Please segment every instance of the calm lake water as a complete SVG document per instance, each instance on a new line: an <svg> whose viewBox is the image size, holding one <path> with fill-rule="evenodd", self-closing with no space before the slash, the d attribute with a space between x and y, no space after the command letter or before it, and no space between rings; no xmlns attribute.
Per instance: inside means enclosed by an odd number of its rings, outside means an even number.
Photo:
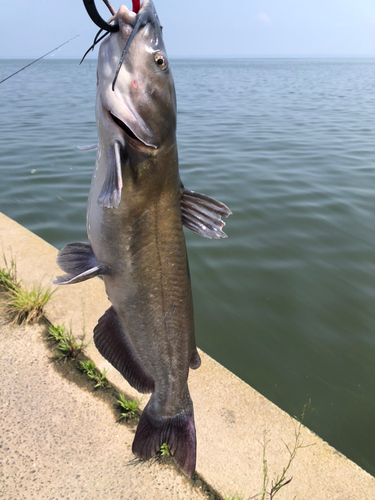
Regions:
<svg viewBox="0 0 375 500"><path fill-rule="evenodd" d="M200 347L287 412L298 416L309 399L314 410L305 421L308 427L375 476L375 108L375 59L276 59L188 60L171 61L178 95L178 136L181 176L186 187L212 196L226 203L234 213L227 221L228 240L211 241L186 231L195 305L197 342ZM67 242L86 241L85 216L86 203L96 151L79 152L75 146L96 143L94 108L96 86L95 61L87 61L80 67L77 61L45 59L0 85L0 210L60 249ZM0 61L0 79L25 65L28 61Z"/></svg>

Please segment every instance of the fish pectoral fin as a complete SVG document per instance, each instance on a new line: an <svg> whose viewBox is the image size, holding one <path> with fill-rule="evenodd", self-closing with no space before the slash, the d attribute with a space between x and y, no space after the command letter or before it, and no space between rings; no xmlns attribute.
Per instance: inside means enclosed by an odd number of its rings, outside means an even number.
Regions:
<svg viewBox="0 0 375 500"><path fill-rule="evenodd" d="M229 208L224 204L206 195L185 189L184 188L181 200L181 210L182 224L187 228L205 237L212 239L226 238L227 236L222 230L226 223L220 217L227 217L232 214Z"/></svg>
<svg viewBox="0 0 375 500"><path fill-rule="evenodd" d="M105 180L101 191L98 198L98 204L103 207L110 208L118 208L121 198L121 194L123 185L122 176L120 143L115 140L113 158L109 162Z"/></svg>
<svg viewBox="0 0 375 500"><path fill-rule="evenodd" d="M66 274L62 276L58 276L52 283L56 285L62 285L73 284L85 281L99 275L106 274L106 268L98 262L93 252L90 244L86 243L73 243L67 245L61 250L59 252L57 258L57 263L59 266Z"/></svg>
<svg viewBox="0 0 375 500"><path fill-rule="evenodd" d="M110 307L99 320L97 325L94 329L94 342L96 347L102 356L108 361L119 371L132 387L142 393L151 393L154 389L154 381L144 370L134 352L127 338L119 318L113 307Z"/></svg>
<svg viewBox="0 0 375 500"><path fill-rule="evenodd" d="M171 417L158 417L152 409L157 399L157 394L153 393L148 403L142 413L136 432L132 447L133 453L139 458L143 460L148 460L157 454L164 443L166 443L175 461L185 475L191 477L194 473L196 461L196 434L194 420L194 415L190 397L188 394L189 402L188 407L183 412Z"/></svg>

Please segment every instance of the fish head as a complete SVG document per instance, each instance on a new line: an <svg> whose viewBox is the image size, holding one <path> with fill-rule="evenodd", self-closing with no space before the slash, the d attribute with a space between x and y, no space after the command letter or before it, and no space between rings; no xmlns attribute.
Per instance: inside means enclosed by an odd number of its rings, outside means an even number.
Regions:
<svg viewBox="0 0 375 500"><path fill-rule="evenodd" d="M108 144L117 141L123 146L127 142L138 148L153 148L158 149L168 141L175 141L176 123L176 98L174 84L162 36L162 29L152 0L144 0L137 15L122 5L113 19L120 29L112 34L101 43L98 59L97 80L98 89L97 94L96 115L100 134Z"/></svg>

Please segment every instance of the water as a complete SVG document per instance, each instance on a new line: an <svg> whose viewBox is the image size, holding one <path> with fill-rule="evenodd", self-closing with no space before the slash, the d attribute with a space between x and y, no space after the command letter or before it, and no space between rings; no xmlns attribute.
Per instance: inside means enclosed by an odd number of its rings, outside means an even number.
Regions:
<svg viewBox="0 0 375 500"><path fill-rule="evenodd" d="M227 222L228 240L212 241L186 233L195 302L197 341L200 347L290 414L298 416L309 399L314 410L306 419L307 426L375 476L375 306L375 223L375 116L374 59L308 59L190 60L171 61L179 99L178 138L182 180L187 187L211 195L226 203L234 212ZM96 152L78 152L75 147L96 142L94 110L96 71L93 60L80 67L76 61L43 60L0 86L0 156L1 182L0 210L57 247L73 241L85 240L85 207ZM0 61L0 72L4 77L24 65L25 61Z"/></svg>

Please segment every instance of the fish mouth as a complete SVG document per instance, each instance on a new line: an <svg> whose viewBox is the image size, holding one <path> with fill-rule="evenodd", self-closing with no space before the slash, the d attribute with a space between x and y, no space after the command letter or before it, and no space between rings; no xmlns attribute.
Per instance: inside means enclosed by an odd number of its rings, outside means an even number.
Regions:
<svg viewBox="0 0 375 500"><path fill-rule="evenodd" d="M122 129L130 143L134 145L136 148L141 149L153 150L158 148L154 146L149 145L144 142L138 137L137 137L131 129L121 120L109 111L109 114L114 122L118 127Z"/></svg>

